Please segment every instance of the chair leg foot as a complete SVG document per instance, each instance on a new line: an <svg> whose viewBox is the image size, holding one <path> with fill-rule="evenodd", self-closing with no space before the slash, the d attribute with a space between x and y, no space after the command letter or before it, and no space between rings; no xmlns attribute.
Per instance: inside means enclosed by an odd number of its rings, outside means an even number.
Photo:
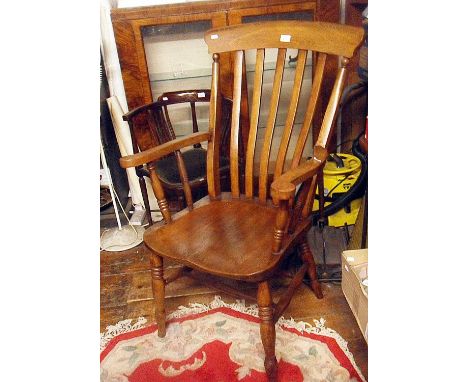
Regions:
<svg viewBox="0 0 468 382"><path fill-rule="evenodd" d="M313 280L311 283L311 288L318 299L322 299L323 298L323 294L320 282L317 280Z"/></svg>
<svg viewBox="0 0 468 382"><path fill-rule="evenodd" d="M318 280L315 261L313 257L312 253L306 239L304 239L299 245L299 252L301 257L304 262L308 264L308 268L307 272L310 278L310 286L312 290L318 299L322 299L323 295L320 282Z"/></svg>
<svg viewBox="0 0 468 382"><path fill-rule="evenodd" d="M268 377L269 382L277 382L278 365L275 353L275 344L276 338L274 317L274 310L270 291L267 280L258 284L258 292L257 297L259 308L260 328L260 332L265 354L264 366Z"/></svg>
<svg viewBox="0 0 468 382"><path fill-rule="evenodd" d="M166 331L165 299L165 283L163 277L163 261L161 257L153 254L150 256L151 270L152 284L153 296L155 303L155 318L157 323L158 329L158 337L165 337Z"/></svg>

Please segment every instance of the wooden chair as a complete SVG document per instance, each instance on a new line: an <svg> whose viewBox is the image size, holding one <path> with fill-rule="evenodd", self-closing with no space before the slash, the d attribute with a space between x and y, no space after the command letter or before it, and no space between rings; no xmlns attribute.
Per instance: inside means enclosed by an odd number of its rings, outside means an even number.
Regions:
<svg viewBox="0 0 468 382"><path fill-rule="evenodd" d="M163 93L155 102L141 106L127 113L123 117L129 124L132 137L134 152L140 151L136 142L134 131L134 125L138 122L149 130L153 137L153 141L162 144L176 139L169 112L168 106L178 104L185 103L190 105L193 133L199 132L196 110L196 103L210 102L211 91L207 89L200 90L183 90ZM158 168L158 176L166 192L175 195L178 205L177 211L183 209L186 202L184 195L184 181L197 194L195 200L206 195L206 150L202 148L201 143L196 143L192 148L181 152L171 153L167 157L159 159ZM146 187L145 177L149 177L149 171L143 166L137 166L136 171L138 177L149 224L153 225L148 195ZM222 152L220 166L222 180L229 178L229 161L226 155ZM226 114L230 116L230 108L232 108L232 101L223 98L223 107ZM225 143L229 135L229 129L223 129L222 134ZM185 166L184 173L178 170Z"/></svg>
<svg viewBox="0 0 468 382"><path fill-rule="evenodd" d="M311 203L317 186L323 191L322 169L327 157L327 149L341 93L345 84L346 64L362 41L363 31L357 28L320 22L277 21L231 26L206 32L205 40L213 57L209 132L197 133L168 142L150 150L119 159L122 167L127 168L147 163L152 183L165 223L148 228L144 235L144 242L151 252L151 270L158 335L165 336L165 285L179 276L199 273L250 282L258 284L257 300L259 308L260 332L265 352L265 368L271 382L277 379L277 361L275 355L275 323L289 304L294 292L307 272L310 277L312 290L318 298L322 298L321 286L317 279L315 263L305 236L311 225ZM207 175L209 195L196 203L187 203L187 208L171 216L157 170L156 160L182 148L208 140L207 163ZM230 141L230 165L231 193L220 192L219 162L220 130L221 114L219 84L219 55L231 51L234 66L232 119ZM270 199L268 189L268 165L271 158L271 146L287 48L299 49L292 94L281 141L277 154ZM245 167L245 190L240 190L238 153L239 149L239 126L243 71L244 50L256 49L256 58L248 142ZM261 154L258 195L254 195L254 155L257 136L265 52L265 48L278 48L277 60L269 112ZM314 149L313 159L300 162L319 96L326 61L330 55L343 56ZM303 123L296 143L290 168L285 168L285 160L296 113L308 50L314 51L316 55L313 83ZM287 290L275 304L272 299L269 284L282 262L297 249L303 263ZM168 258L185 265L174 274L164 276L162 258ZM296 194L296 188L302 184L300 193ZM186 189L188 202L190 189Z"/></svg>

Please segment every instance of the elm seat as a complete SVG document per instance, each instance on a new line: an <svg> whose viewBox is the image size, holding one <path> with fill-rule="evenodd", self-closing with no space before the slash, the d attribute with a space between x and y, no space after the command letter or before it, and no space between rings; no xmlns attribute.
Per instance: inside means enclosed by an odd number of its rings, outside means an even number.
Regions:
<svg viewBox="0 0 468 382"><path fill-rule="evenodd" d="M183 263L188 266L203 271L208 271L217 275L242 280L251 280L255 278L255 274L274 267L281 257L271 253L273 234L272 223L275 219L276 209L269 205L263 205L241 200L222 200L211 202L193 210L190 214L186 214L169 224L158 227L154 225L145 231L144 240L147 246L153 251L161 256L171 258ZM191 240L180 240L180 232L184 232Z"/></svg>
<svg viewBox="0 0 468 382"><path fill-rule="evenodd" d="M206 177L206 150L199 148L194 148L181 153L186 167L189 182L197 181ZM165 183L174 187L180 186L181 181L176 159L174 156L169 156L158 161L157 165L158 167L158 177ZM225 157L220 157L220 165L222 173L229 170L229 159Z"/></svg>

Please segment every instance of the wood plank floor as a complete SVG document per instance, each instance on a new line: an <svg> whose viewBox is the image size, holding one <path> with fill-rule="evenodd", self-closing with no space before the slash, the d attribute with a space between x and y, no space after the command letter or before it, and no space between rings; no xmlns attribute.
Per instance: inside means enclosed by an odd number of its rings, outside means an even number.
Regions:
<svg viewBox="0 0 468 382"><path fill-rule="evenodd" d="M101 251L100 269L101 275L101 295L100 324L102 332L108 326L124 319L135 319L141 316L147 318L148 322L152 322L154 318L149 266L148 249L141 245L130 250L119 252L111 252ZM285 318L292 317L296 320L309 322L313 325L313 320L323 317L326 321L326 326L335 330L348 342L348 346L353 354L357 363L367 380L367 345L342 292L341 285L327 283L322 285L324 294L323 300L317 300L314 295L304 283L300 286L284 314ZM195 302L206 304L213 300L215 295L220 295L223 300L228 303L234 302L235 298L215 290L189 278L183 277L170 284L166 288L166 311L170 312L180 306ZM272 286L274 296L279 296L285 289L289 279L279 279ZM253 284L243 283L239 285L244 293L255 296L256 290ZM175 268L175 264L166 263L164 267Z"/></svg>

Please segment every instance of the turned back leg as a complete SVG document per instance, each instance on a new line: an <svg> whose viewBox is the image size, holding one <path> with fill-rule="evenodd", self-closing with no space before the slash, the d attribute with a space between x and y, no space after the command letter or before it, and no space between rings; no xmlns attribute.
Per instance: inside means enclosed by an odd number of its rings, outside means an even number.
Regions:
<svg viewBox="0 0 468 382"><path fill-rule="evenodd" d="M157 323L158 329L158 337L164 337L166 332L165 311L165 306L164 302L165 296L165 283L163 277L163 260L161 257L154 254L151 254L150 258L152 283L153 296L155 304L155 318Z"/></svg>
<svg viewBox="0 0 468 382"><path fill-rule="evenodd" d="M265 357L264 366L270 382L277 382L277 372L278 366L275 354L275 342L276 338L274 317L274 310L269 286L267 281L264 281L258 284L258 292L257 297L259 309L260 329L261 337L265 353Z"/></svg>
<svg viewBox="0 0 468 382"><path fill-rule="evenodd" d="M317 298L319 299L323 298L323 295L320 283L318 280L315 261L314 259L306 238L305 237L298 247L299 251L302 261L309 265L307 271L310 278L310 286Z"/></svg>

